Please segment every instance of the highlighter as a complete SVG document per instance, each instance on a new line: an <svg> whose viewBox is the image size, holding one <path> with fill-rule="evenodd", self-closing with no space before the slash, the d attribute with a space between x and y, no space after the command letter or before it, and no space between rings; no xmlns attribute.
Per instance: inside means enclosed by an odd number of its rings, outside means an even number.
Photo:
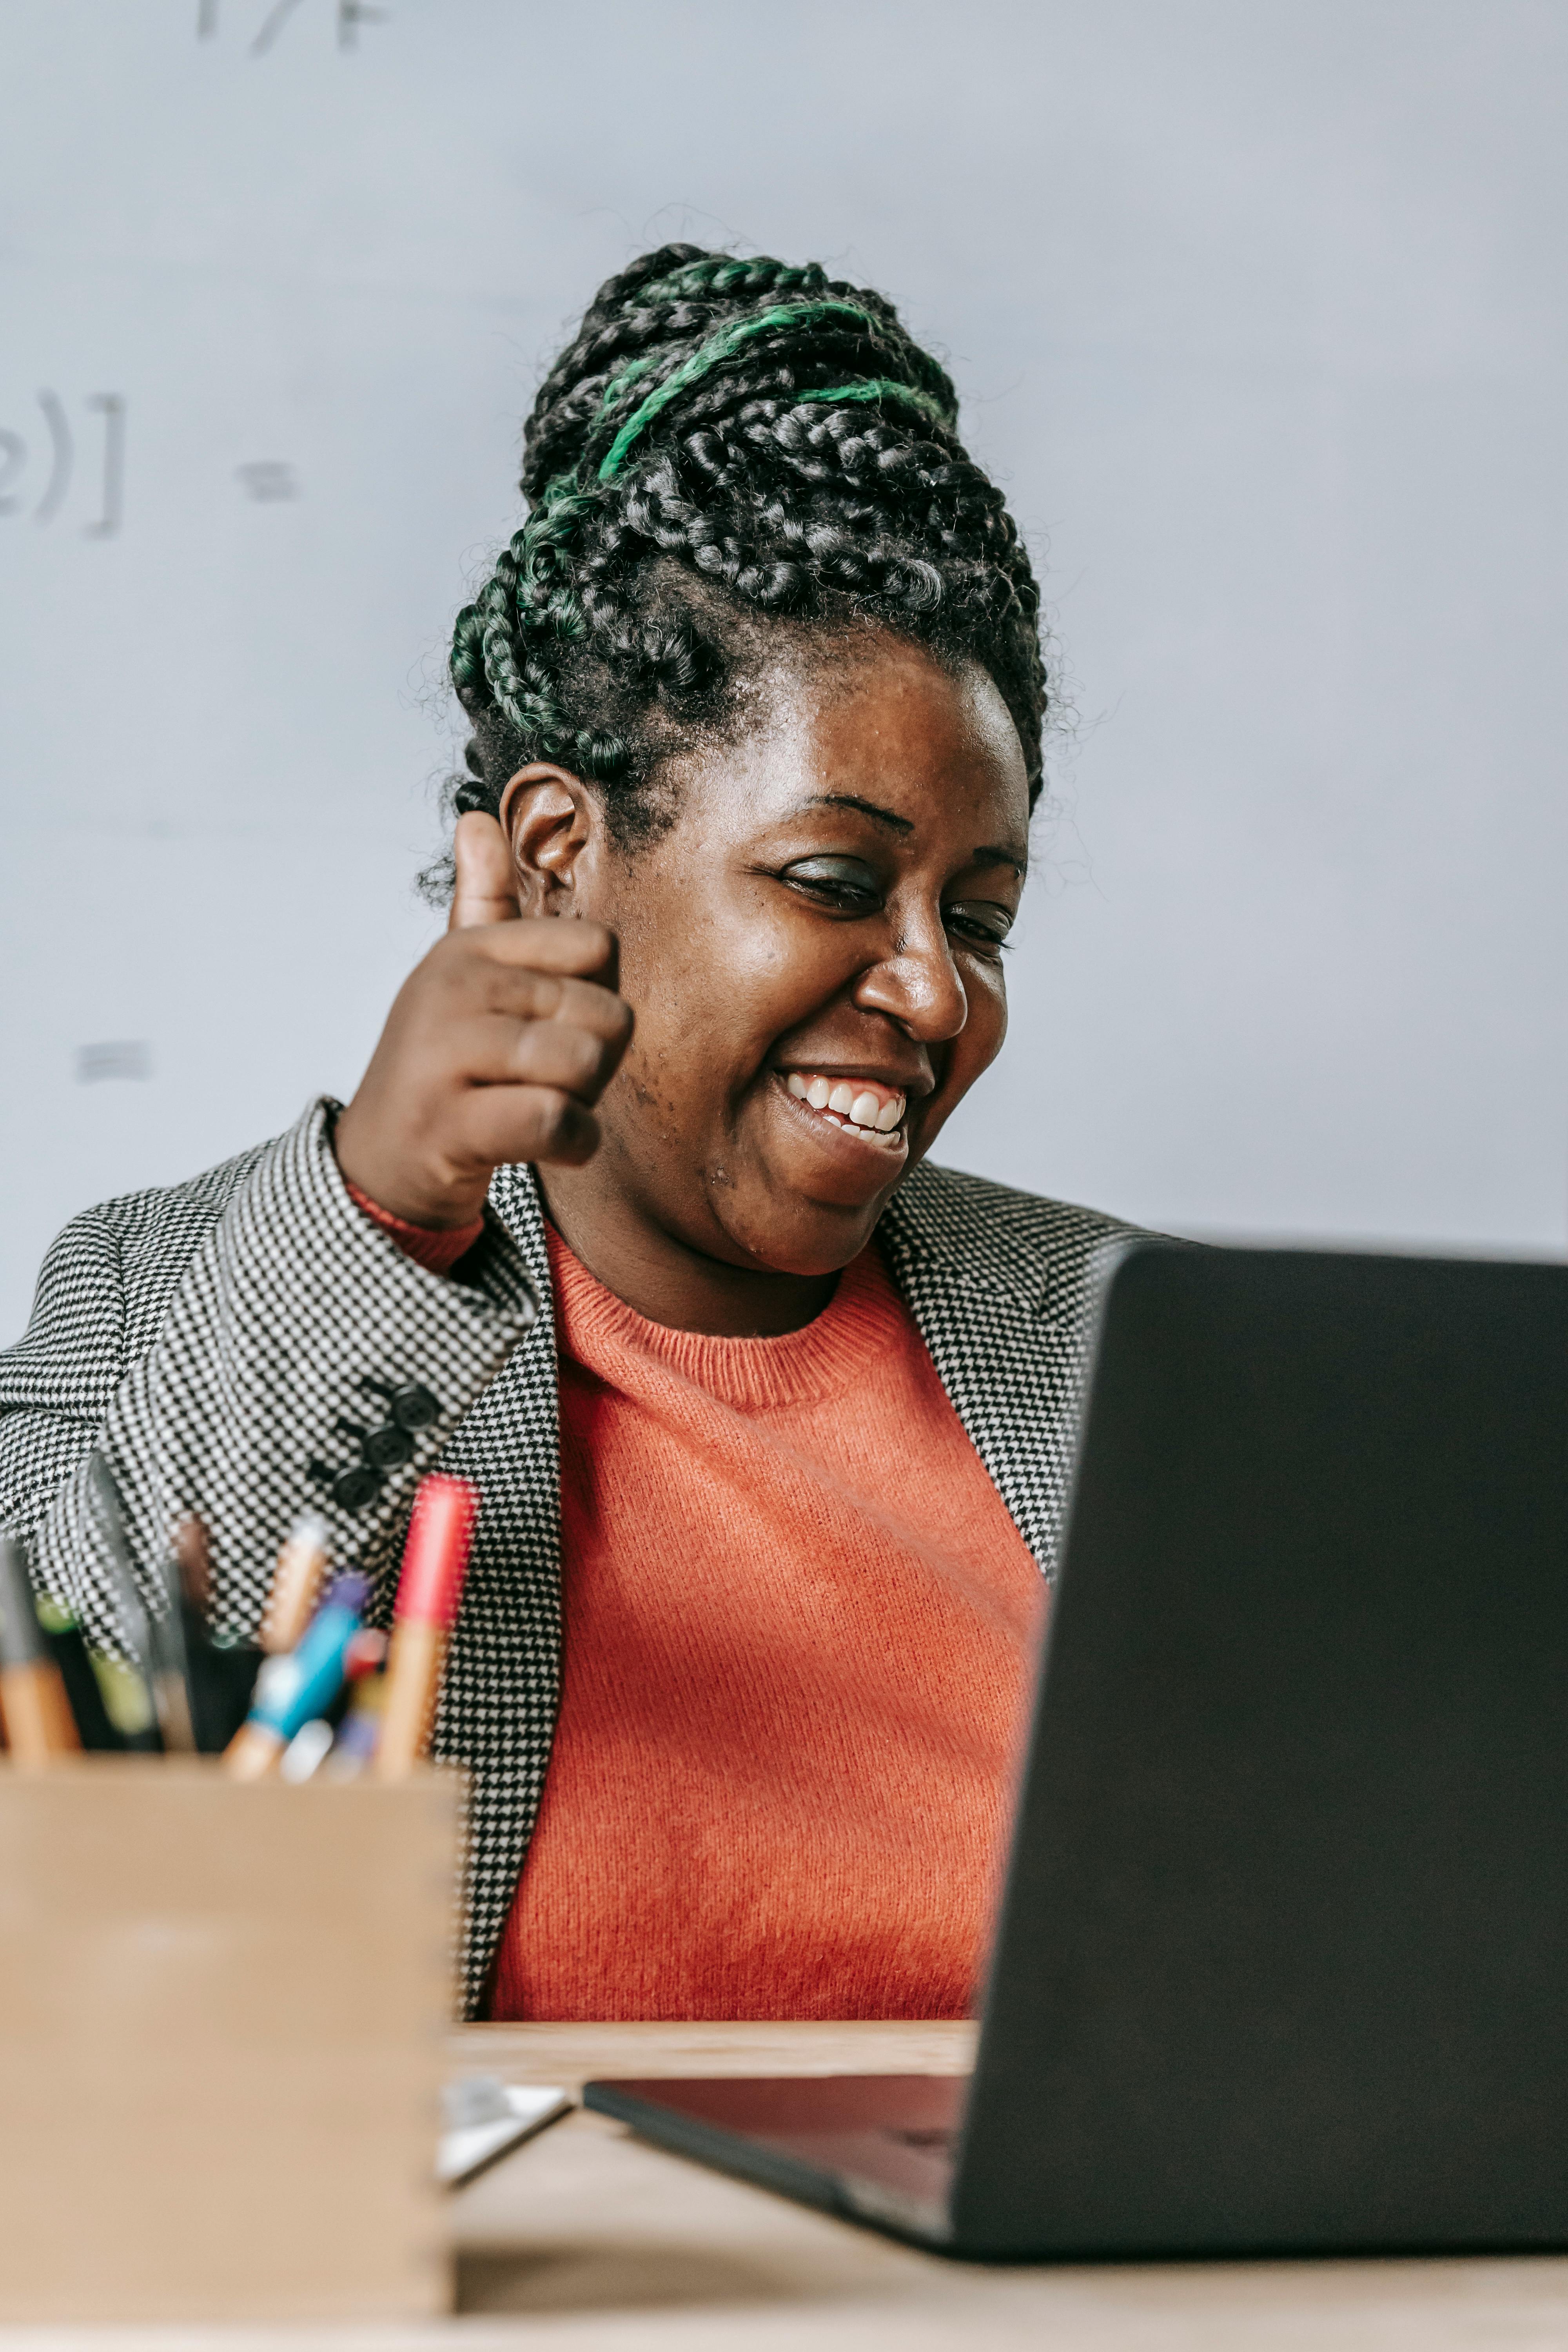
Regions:
<svg viewBox="0 0 1568 2352"><path fill-rule="evenodd" d="M405 1777L427 1746L448 1637L462 1589L479 1504L478 1490L465 1480L441 1474L425 1476L416 1490L404 1556L389 1653L375 1769L376 1777L393 1780Z"/></svg>
<svg viewBox="0 0 1568 2352"><path fill-rule="evenodd" d="M370 1587L367 1578L352 1572L339 1577L325 1596L299 1647L290 1654L268 1658L258 1675L251 1713L226 1751L226 1763L232 1777L248 1781L270 1773L297 1732L309 1719L324 1715L337 1699L344 1679L346 1654L360 1627Z"/></svg>
<svg viewBox="0 0 1568 2352"><path fill-rule="evenodd" d="M80 1742L64 1684L38 1620L21 1539L8 1535L0 1535L0 1716L14 1764L21 1770L45 1769L55 1758L79 1750Z"/></svg>

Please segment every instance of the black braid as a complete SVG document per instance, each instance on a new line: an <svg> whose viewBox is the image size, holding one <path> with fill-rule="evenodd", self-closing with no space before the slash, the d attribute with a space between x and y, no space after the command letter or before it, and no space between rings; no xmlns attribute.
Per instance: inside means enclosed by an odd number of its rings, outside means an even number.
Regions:
<svg viewBox="0 0 1568 2352"><path fill-rule="evenodd" d="M1035 576L1004 499L958 440L954 387L879 295L829 278L822 268L670 245L647 255L604 286L542 384L525 431L521 488L531 510L455 628L451 676L475 731L451 796L456 809L496 809L509 777L533 760L555 760L600 786L617 836L629 843L666 821L658 772L668 756L731 722L743 685L766 667L783 627L839 638L878 625L925 646L943 661L975 660L993 677L1019 730L1033 802L1041 786L1041 729L1047 703Z"/></svg>

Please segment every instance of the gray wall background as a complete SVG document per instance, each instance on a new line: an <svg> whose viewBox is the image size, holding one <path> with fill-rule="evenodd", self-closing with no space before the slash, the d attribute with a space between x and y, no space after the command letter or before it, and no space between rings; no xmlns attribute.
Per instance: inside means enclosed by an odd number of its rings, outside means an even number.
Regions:
<svg viewBox="0 0 1568 2352"><path fill-rule="evenodd" d="M0 753L1 1338L21 1326L39 1252L69 1213L115 1191L176 1179L280 1127L316 1088L351 1091L392 992L434 928L409 882L437 840L432 792L454 738L439 688L445 632L486 551L516 523L514 445L540 365L601 277L668 234L826 258L890 292L954 367L973 441L1006 485L1045 575L1075 710L1013 975L1014 1031L1006 1056L947 1133L949 1160L1174 1228L1562 1251L1568 1209L1563 692L1568 10L1527 0L872 0L671 1L386 0L6 0L0 45L6 136L0 155Z"/></svg>

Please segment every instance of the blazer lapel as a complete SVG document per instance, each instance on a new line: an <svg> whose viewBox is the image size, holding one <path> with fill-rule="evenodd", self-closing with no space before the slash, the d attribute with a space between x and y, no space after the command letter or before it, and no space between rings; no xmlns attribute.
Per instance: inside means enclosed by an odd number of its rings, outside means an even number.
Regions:
<svg viewBox="0 0 1568 2352"><path fill-rule="evenodd" d="M504 1930L543 1790L560 1697L562 1621L558 1391L552 1296L541 1200L531 1169L513 1166L497 1170L489 1206L521 1252L540 1306L540 1318L455 1433L441 1466L473 1480L482 1502L433 1743L435 1754L463 1759L470 1772L464 1897L467 1933L462 1958L466 2013L479 2014L493 1952Z"/></svg>
<svg viewBox="0 0 1568 2352"><path fill-rule="evenodd" d="M1100 1288L1112 1248L1131 1231L1095 1213L1029 1196L925 1164L894 1195L879 1227L879 1239L960 1419L1020 1532L1049 1581L1055 1579L1076 1449L1077 1428Z"/></svg>

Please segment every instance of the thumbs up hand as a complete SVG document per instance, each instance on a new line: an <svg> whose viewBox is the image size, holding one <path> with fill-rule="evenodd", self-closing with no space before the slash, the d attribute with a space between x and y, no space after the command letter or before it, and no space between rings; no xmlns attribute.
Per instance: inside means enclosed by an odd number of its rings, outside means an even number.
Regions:
<svg viewBox="0 0 1568 2352"><path fill-rule="evenodd" d="M457 880L447 924L448 931L522 919L516 872L504 830L495 817L475 811L458 819L453 847Z"/></svg>
<svg viewBox="0 0 1568 2352"><path fill-rule="evenodd" d="M456 887L447 935L418 964L398 992L361 1085L338 1121L333 1143L342 1174L392 1214L426 1227L455 1229L479 1215L495 1167L515 1160L582 1165L597 1148L600 1129L592 1110L625 1053L632 1030L632 1012L617 992L617 941L603 925L578 919L522 916L510 849L500 823L480 812L460 817L455 836Z"/></svg>

